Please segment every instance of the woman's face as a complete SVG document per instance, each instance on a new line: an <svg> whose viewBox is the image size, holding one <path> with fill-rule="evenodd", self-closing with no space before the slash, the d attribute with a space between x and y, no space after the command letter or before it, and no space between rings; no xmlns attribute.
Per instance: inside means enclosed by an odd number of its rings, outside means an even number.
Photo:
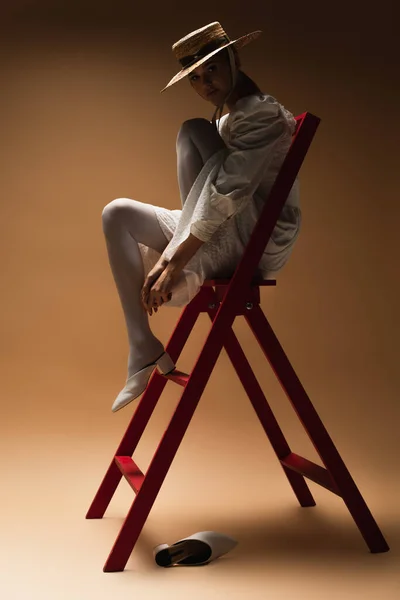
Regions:
<svg viewBox="0 0 400 600"><path fill-rule="evenodd" d="M231 81L230 62L219 53L213 56L207 61L200 65L193 71L188 76L190 84L197 93L205 100L211 102L216 106L220 106L230 91L231 85Z"/></svg>

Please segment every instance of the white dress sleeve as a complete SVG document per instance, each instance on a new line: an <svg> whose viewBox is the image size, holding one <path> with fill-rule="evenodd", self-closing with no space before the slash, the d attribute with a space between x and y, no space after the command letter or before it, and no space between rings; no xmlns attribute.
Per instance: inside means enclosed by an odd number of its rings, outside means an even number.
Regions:
<svg viewBox="0 0 400 600"><path fill-rule="evenodd" d="M273 98L266 96L263 102L256 101L253 106L244 110L237 110L230 115L229 132L222 163L203 194L208 195L207 202L203 202L203 209L200 219L192 221L190 227L190 233L206 243L222 223L231 218L244 209L259 185L267 169L274 159L274 150L287 139L289 145L295 123L294 119L289 119L287 114Z"/></svg>

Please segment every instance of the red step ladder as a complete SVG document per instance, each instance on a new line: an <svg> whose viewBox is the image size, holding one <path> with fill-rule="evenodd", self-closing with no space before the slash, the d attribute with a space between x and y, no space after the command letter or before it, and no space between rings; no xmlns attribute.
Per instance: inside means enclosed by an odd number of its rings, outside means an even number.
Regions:
<svg viewBox="0 0 400 600"><path fill-rule="evenodd" d="M257 222L246 250L232 278L228 280L206 280L198 294L184 309L165 349L176 364L200 313L207 312L212 323L208 336L191 373L187 374L176 369L171 374L163 375L155 370L140 401L85 518L102 518L122 477L126 478L135 493L134 500L104 567L105 572L122 571L125 567L185 433L223 346L224 347L245 389L296 497L303 508L316 504L304 478L312 480L342 498L372 553L389 551L387 543L281 346L260 306L259 286L275 286L275 280L264 280L252 278L319 124L321 120L308 111L296 117L297 124L292 143L269 196L268 203ZM281 384L325 467L320 466L292 452L268 403L232 328L235 316L244 316ZM168 380L182 386L183 393L146 473L142 472L131 458Z"/></svg>

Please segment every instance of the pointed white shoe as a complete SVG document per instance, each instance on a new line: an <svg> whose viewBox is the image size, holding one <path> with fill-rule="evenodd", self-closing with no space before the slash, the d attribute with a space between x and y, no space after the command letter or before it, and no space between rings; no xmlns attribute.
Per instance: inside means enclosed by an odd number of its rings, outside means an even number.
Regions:
<svg viewBox="0 0 400 600"><path fill-rule="evenodd" d="M142 394L146 388L151 375L155 368L157 367L161 373L166 374L170 373L175 369L175 365L167 352L165 352L154 362L147 366L128 378L124 388L120 392L117 397L112 406L112 412L116 412L128 404Z"/></svg>
<svg viewBox="0 0 400 600"><path fill-rule="evenodd" d="M170 546L167 544L162 544L155 547L153 551L154 559L158 566L168 567L175 564L187 566L193 566L204 565L227 553L235 547L238 542L232 538L223 534L212 531L203 531L192 535L178 541Z"/></svg>

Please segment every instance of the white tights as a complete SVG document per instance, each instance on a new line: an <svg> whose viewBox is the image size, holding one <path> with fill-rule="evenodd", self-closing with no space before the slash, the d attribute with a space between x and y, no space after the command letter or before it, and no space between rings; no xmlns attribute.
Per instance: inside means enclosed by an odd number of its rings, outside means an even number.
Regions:
<svg viewBox="0 0 400 600"><path fill-rule="evenodd" d="M140 294L144 281L144 269L138 243L141 243L162 253L169 243L163 233L152 205L125 198L119 198L112 201L103 208L102 221L110 265L125 317L129 344L128 378L139 370L156 360L163 351L163 345L153 334L149 325L149 316L140 303ZM182 206L198 174L207 160L225 144L214 126L204 119L192 119L183 123L179 131L176 143L178 180Z"/></svg>

